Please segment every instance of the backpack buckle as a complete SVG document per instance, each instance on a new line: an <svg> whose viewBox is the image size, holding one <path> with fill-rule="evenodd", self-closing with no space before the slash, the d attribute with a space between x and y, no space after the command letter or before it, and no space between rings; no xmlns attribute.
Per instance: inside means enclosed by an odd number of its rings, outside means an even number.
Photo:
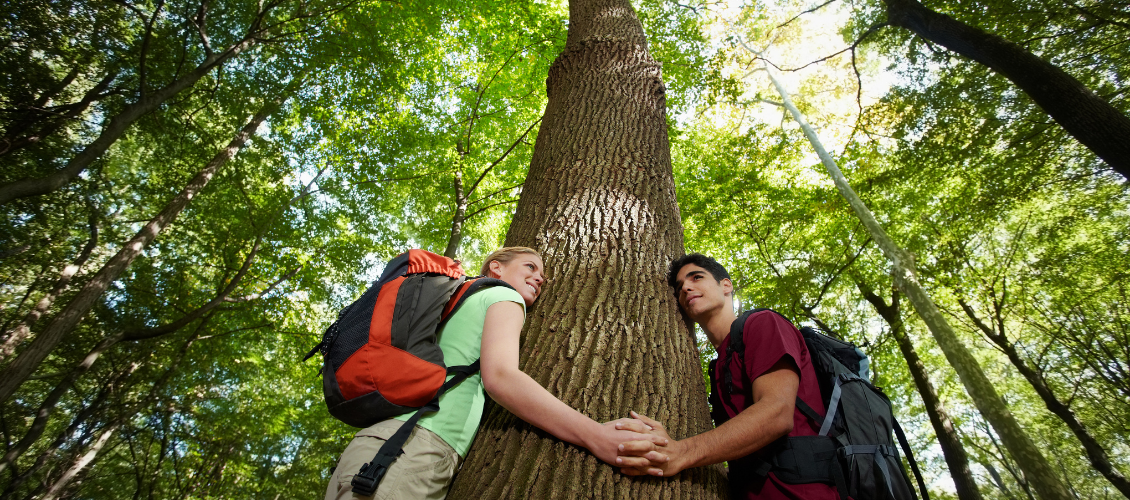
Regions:
<svg viewBox="0 0 1130 500"><path fill-rule="evenodd" d="M381 464L374 465L371 463L366 463L352 479L351 484L353 491L361 496L372 496L376 490L378 484L387 470L387 467Z"/></svg>

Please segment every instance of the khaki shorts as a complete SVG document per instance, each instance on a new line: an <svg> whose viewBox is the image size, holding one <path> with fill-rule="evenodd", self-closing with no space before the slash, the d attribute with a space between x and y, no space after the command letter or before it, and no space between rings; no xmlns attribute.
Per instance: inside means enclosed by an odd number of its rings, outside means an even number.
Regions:
<svg viewBox="0 0 1130 500"><path fill-rule="evenodd" d="M351 481L362 465L372 461L380 447L399 429L403 422L396 420L385 420L358 432L343 453L331 478L326 494L325 500L349 500L359 498L373 498L381 500L444 499L460 461L458 454L444 441L429 430L416 426L403 447L403 453L390 467L379 484L373 497L355 496L352 492Z"/></svg>

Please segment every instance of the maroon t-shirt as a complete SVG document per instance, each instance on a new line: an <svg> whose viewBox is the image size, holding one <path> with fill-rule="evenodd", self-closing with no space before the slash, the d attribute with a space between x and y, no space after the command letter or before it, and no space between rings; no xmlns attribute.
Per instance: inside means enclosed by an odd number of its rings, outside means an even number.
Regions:
<svg viewBox="0 0 1130 500"><path fill-rule="evenodd" d="M753 404L751 382L762 375L783 358L789 358L799 370L800 378L798 397L818 412L824 415L825 409L813 366L801 333L788 321L771 311L762 311L749 316L743 328L744 356L729 362L734 390L728 394L717 387L711 388L720 394L723 407L728 417L732 418ZM781 481L770 471L766 478L730 478L734 480L749 481L749 488L743 498L753 500L787 499L808 500L838 499L838 494L834 486L822 483L788 484ZM819 427L798 410L794 410L793 418L794 426L788 436L809 436L818 434ZM715 379L720 385L724 379L719 362L715 364ZM725 353L731 339L727 337L716 350L720 353ZM767 462L768 456L760 456L762 452L754 453Z"/></svg>

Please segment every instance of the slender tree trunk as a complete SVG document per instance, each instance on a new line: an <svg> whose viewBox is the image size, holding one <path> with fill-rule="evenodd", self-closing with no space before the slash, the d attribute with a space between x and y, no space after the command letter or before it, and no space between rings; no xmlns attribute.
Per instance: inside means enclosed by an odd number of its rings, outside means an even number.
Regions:
<svg viewBox="0 0 1130 500"><path fill-rule="evenodd" d="M0 350L0 364L15 352L18 346L30 336L31 328L47 311L58 296L66 289L74 275L79 271L88 259L97 244L98 234L97 216L92 212L90 223L90 237L78 256L73 262L65 267L51 289L17 325L5 332Z"/></svg>
<svg viewBox="0 0 1130 500"><path fill-rule="evenodd" d="M711 429L694 337L687 329L665 278L668 262L683 253L682 230L671 170L661 66L650 57L641 25L627 0L572 0L567 46L551 67L547 81L548 103L519 205L505 243L534 247L544 252L549 285L527 318L520 360L523 370L563 401L600 422L622 417L634 409L665 422L678 440ZM463 468L450 493L449 499L510 498L623 498L725 498L725 481L720 466L691 469L669 479L630 479L586 452L545 435L497 406L491 407Z"/></svg>
<svg viewBox="0 0 1130 500"><path fill-rule="evenodd" d="M66 487L76 476L92 462L115 432L120 425L120 422L115 422L103 430L101 434L86 453L82 455L65 471L61 477L54 482L39 500L53 500L57 499Z"/></svg>
<svg viewBox="0 0 1130 500"><path fill-rule="evenodd" d="M1003 326L1003 321L999 321L995 329L986 324L964 300L959 299L959 303L966 314L982 332L1004 352L1011 362L1035 390L1050 411L1064 422L1081 443L1092 466L1099 472L1126 497L1130 499L1130 482L1113 466L1105 449L1076 416L1068 405L1059 400L1042 376L1021 357L1015 344L1007 339Z"/></svg>
<svg viewBox="0 0 1130 500"><path fill-rule="evenodd" d="M896 288L892 290L892 299L889 305L861 281L857 281L858 289L890 326L892 335L895 339L906 362L935 432L955 485L956 492L960 500L980 500L982 497L969 466L968 456L951 420L942 403L914 346L905 329L900 306L899 294Z"/></svg>
<svg viewBox="0 0 1130 500"><path fill-rule="evenodd" d="M1017 44L929 9L916 0L885 0L889 24L910 30L920 36L984 65L1013 82L1068 132L1123 176L1130 180L1130 118L1060 68L1038 57Z"/></svg>
<svg viewBox="0 0 1130 500"><path fill-rule="evenodd" d="M170 225L196 194L207 185L219 169L239 151L267 116L279 108L284 100L297 88L303 78L299 75L274 99L266 104L206 166L193 177L182 191L170 201L160 213L143 226L133 238L125 244L55 317L25 350L8 366L0 374L0 402L5 402L38 366L63 338L73 330L111 283L116 280L149 243L153 241L160 232Z"/></svg>
<svg viewBox="0 0 1130 500"><path fill-rule="evenodd" d="M49 417L62 397L68 392L78 378L88 371L101 354L117 343L123 337L119 334L105 338L90 351L80 364L59 382L36 411L34 420L22 439L8 450L0 461L0 473L11 465L40 437L46 428Z"/></svg>
<svg viewBox="0 0 1130 500"><path fill-rule="evenodd" d="M68 162L63 169L41 178L28 178L0 185L0 206L15 199L49 193L62 187L70 182L120 138L136 120L155 109L167 100L181 91L192 86L201 78L234 57L259 43L257 36L250 36L220 53L208 55L203 62L183 76L164 87L151 93L143 93L139 100L127 106L111 118L98 137Z"/></svg>
<svg viewBox="0 0 1130 500"><path fill-rule="evenodd" d="M455 260L462 238L462 229L466 219L467 201L467 197L464 192L463 175L462 169L457 169L454 175L454 187L455 193L454 197L455 207L449 239L444 255Z"/></svg>
<svg viewBox="0 0 1130 500"><path fill-rule="evenodd" d="M815 132L789 98L786 90L766 66L766 72L782 98L783 103L803 130L839 190L892 265L892 272L896 285L908 298L935 338L949 362L954 368L978 410L992 426L1042 500L1074 500L1065 486L1039 449L1016 420L972 354L958 337L930 297L918 282L915 266L910 254L895 244L851 187L828 152L824 149Z"/></svg>

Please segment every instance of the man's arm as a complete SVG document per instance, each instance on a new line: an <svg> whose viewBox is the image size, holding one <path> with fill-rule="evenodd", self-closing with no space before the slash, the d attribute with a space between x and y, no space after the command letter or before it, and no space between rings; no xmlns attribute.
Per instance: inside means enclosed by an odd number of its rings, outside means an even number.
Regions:
<svg viewBox="0 0 1130 500"><path fill-rule="evenodd" d="M786 356L777 361L770 369L752 382L753 404L719 427L701 434L679 441L671 441L665 448L649 441L634 441L621 444L618 458L623 467L622 472L631 475L644 475L670 476L688 468L730 461L753 453L792 431L795 402L799 385L799 371L791 357ZM666 437L666 433L661 424L647 417L639 416L640 420ZM619 422L616 428L639 430L643 428Z"/></svg>
<svg viewBox="0 0 1130 500"><path fill-rule="evenodd" d="M513 302L503 301L491 305L487 311L483 329L480 357L481 375L484 388L495 401L520 418L560 439L588 449L602 461L616 464L617 446L622 442L638 440L662 444L669 441L665 437L615 429L616 421L603 425L582 414L559 400L526 374L519 369L519 339L523 318L522 306Z"/></svg>

